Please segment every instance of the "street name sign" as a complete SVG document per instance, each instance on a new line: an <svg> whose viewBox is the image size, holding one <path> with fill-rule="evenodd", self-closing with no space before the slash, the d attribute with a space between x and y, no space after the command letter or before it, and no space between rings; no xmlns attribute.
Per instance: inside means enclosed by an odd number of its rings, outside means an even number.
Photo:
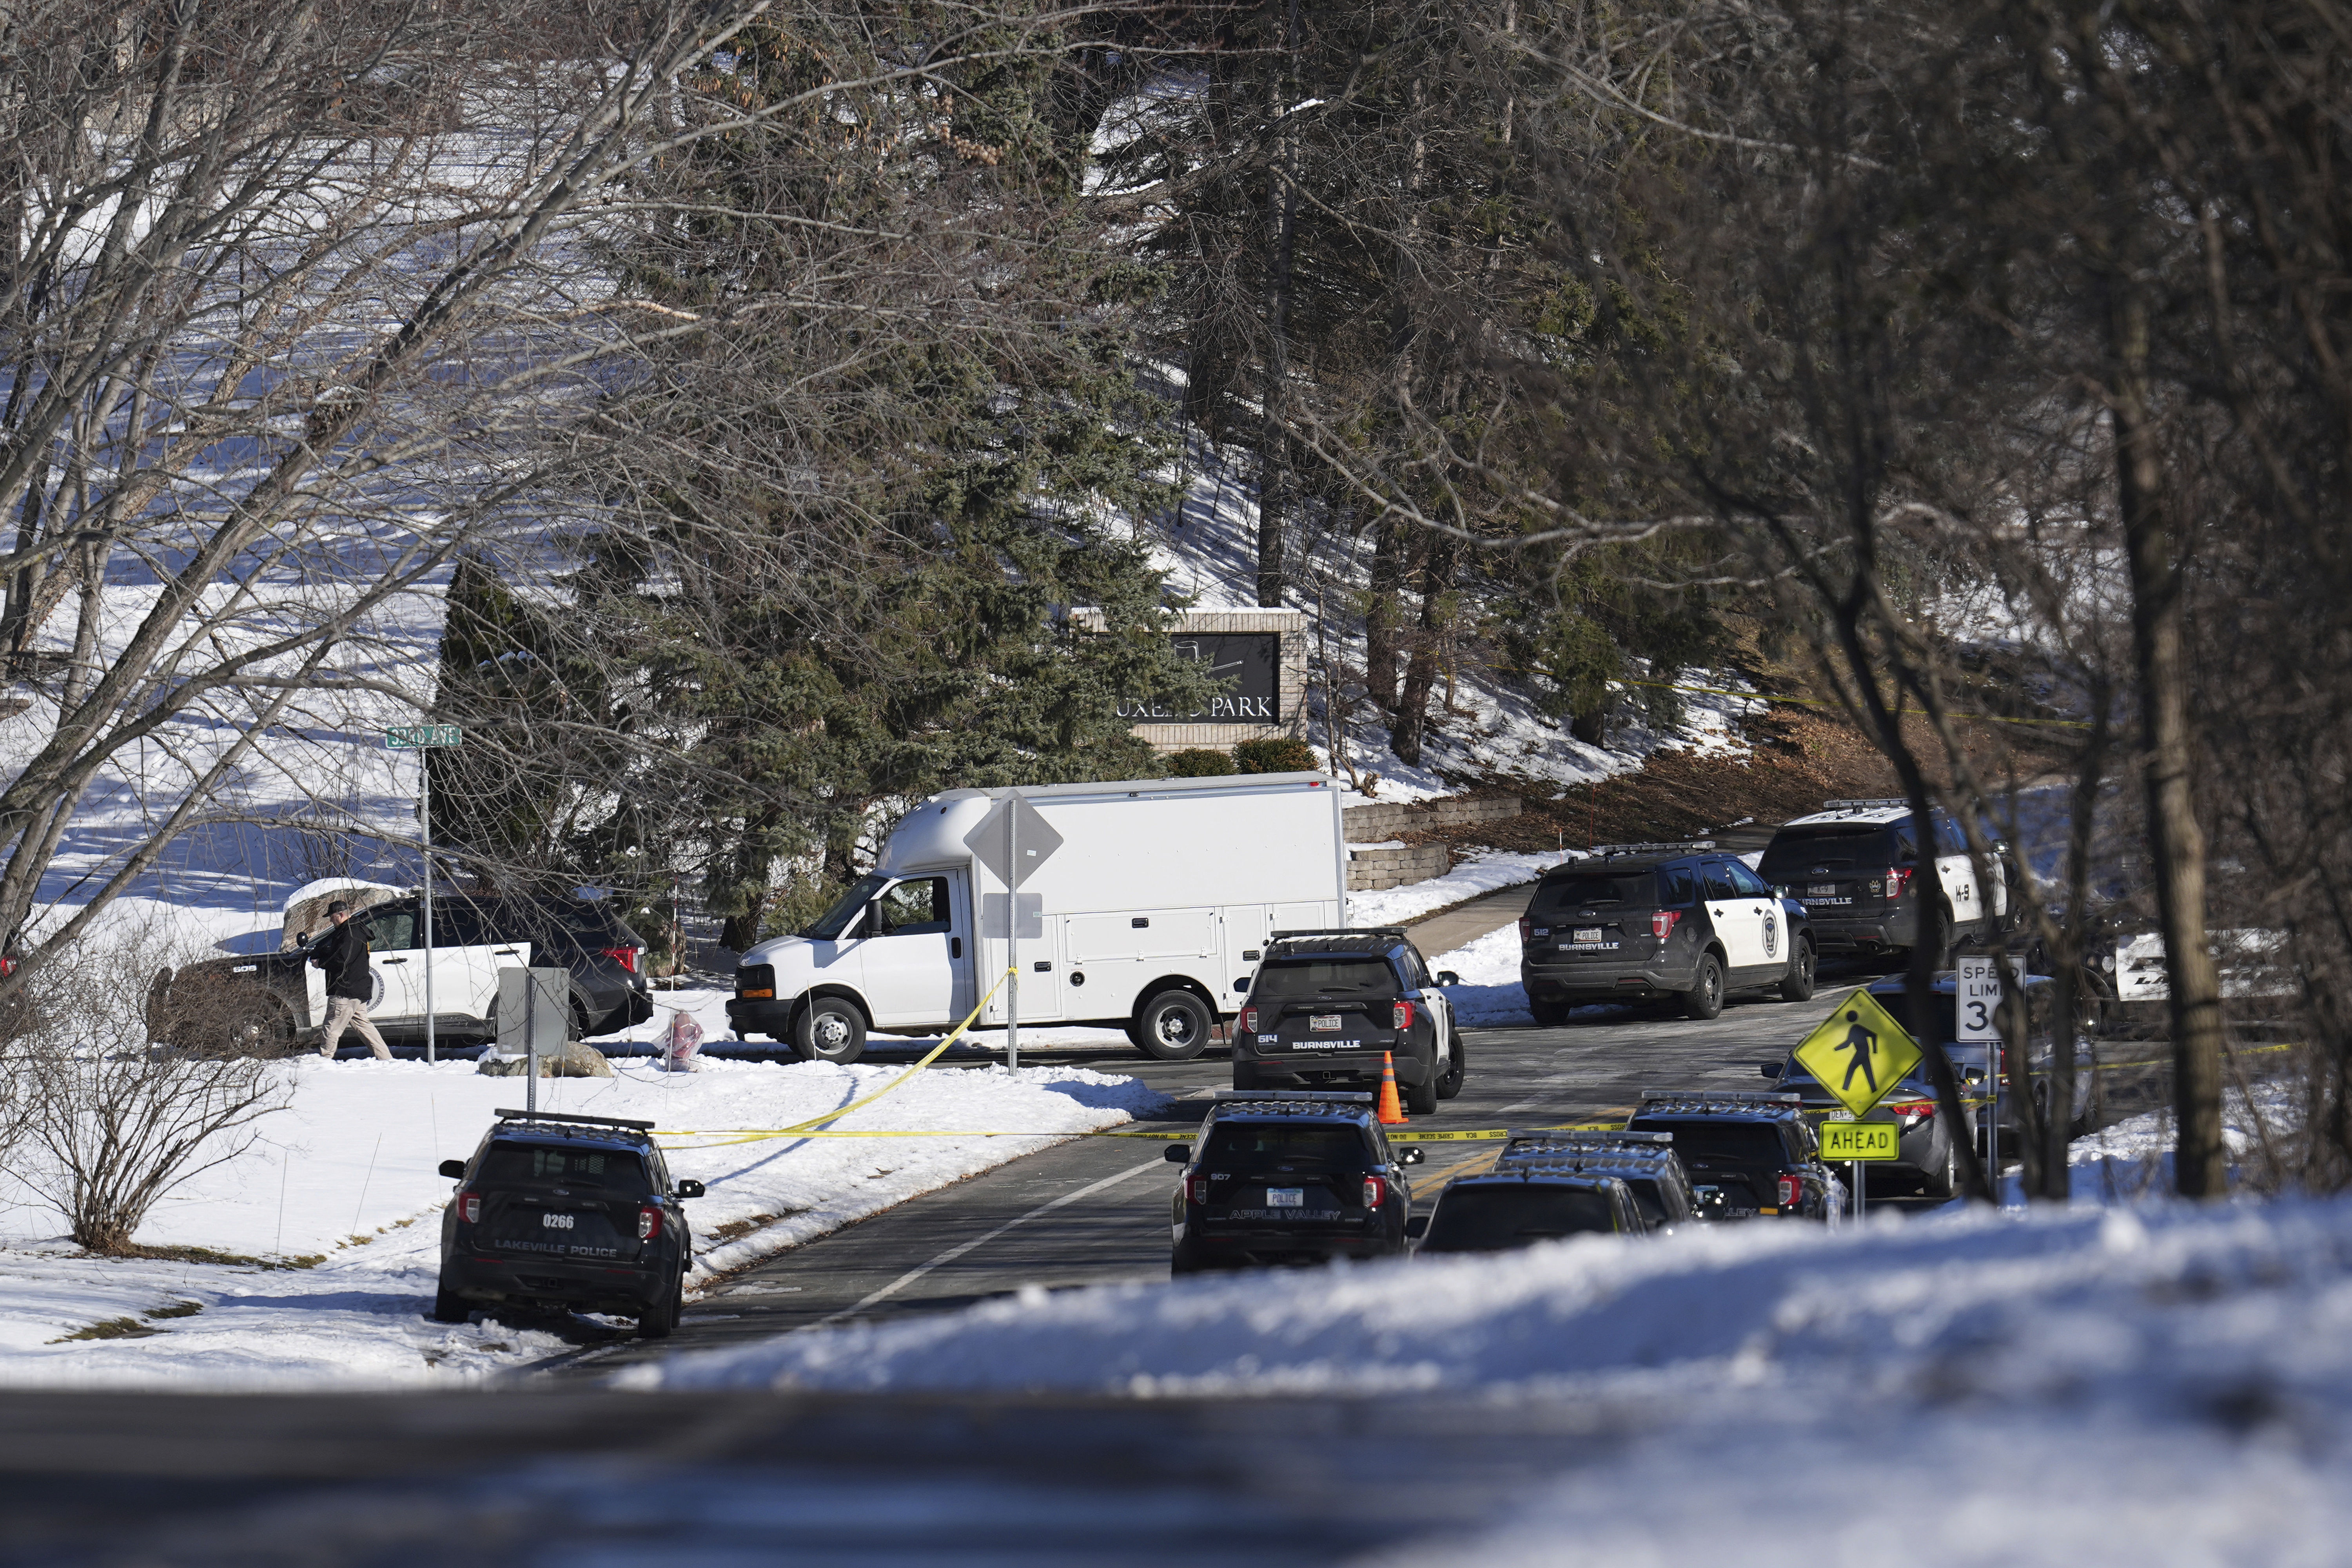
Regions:
<svg viewBox="0 0 2352 1568"><path fill-rule="evenodd" d="M1857 1161L1890 1161L1899 1158L1900 1127L1894 1121L1827 1121L1820 1124L1821 1155L1823 1160Z"/></svg>
<svg viewBox="0 0 2352 1568"><path fill-rule="evenodd" d="M1865 990L1856 989L1793 1050L1794 1059L1855 1118L1860 1118L1889 1093L1922 1059L1922 1052L1897 1020Z"/></svg>
<svg viewBox="0 0 2352 1568"><path fill-rule="evenodd" d="M453 724L431 724L386 728L384 732L386 747L390 749L417 749L460 746L462 742L462 728Z"/></svg>

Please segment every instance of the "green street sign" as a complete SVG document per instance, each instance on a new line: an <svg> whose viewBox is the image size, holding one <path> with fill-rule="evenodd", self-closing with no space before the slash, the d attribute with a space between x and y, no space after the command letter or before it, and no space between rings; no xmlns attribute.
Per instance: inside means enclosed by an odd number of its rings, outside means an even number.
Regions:
<svg viewBox="0 0 2352 1568"><path fill-rule="evenodd" d="M1856 1161L1894 1160L1899 1157L1900 1127L1895 1122L1826 1121L1819 1125L1822 1158L1825 1161Z"/></svg>
<svg viewBox="0 0 2352 1568"><path fill-rule="evenodd" d="M415 749L460 746L462 742L462 727L453 724L435 724L387 728L384 733L388 749Z"/></svg>

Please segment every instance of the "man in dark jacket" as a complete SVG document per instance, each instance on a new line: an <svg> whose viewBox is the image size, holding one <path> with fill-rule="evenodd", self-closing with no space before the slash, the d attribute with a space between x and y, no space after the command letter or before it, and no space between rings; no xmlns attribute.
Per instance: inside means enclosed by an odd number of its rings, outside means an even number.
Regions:
<svg viewBox="0 0 2352 1568"><path fill-rule="evenodd" d="M355 1027L376 1058L389 1060L392 1053L366 1013L372 991L368 942L363 929L352 923L350 904L338 900L331 904L328 912L334 927L311 948L310 962L326 972L327 1011L320 1054L332 1060L345 1027Z"/></svg>

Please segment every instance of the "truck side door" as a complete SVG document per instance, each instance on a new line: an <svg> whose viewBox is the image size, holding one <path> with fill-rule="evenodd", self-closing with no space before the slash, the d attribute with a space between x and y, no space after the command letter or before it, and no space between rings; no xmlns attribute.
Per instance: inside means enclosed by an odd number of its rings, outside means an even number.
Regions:
<svg viewBox="0 0 2352 1568"><path fill-rule="evenodd" d="M404 900L365 910L352 918L365 925L370 950L369 963L377 992L369 1005L371 1018L379 1021L422 1021L425 967L424 953L416 948L418 910L415 901Z"/></svg>
<svg viewBox="0 0 2352 1568"><path fill-rule="evenodd" d="M959 973L967 968L953 954L964 945L965 931L959 930L950 877L943 873L906 878L887 887L869 906L866 933L858 947L865 998L877 1027L927 1027L961 1017L956 1008Z"/></svg>

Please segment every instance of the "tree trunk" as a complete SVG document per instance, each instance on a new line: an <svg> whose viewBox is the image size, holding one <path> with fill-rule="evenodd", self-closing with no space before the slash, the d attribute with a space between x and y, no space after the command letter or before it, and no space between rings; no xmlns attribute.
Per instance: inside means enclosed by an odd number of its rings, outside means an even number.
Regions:
<svg viewBox="0 0 2352 1568"><path fill-rule="evenodd" d="M1418 635L1406 669L1391 733L1391 749L1401 762L1412 766L1421 765L1429 697L1436 676L1444 615L1443 605L1452 585L1456 558L1456 542L1449 537L1433 536L1429 542Z"/></svg>
<svg viewBox="0 0 2352 1568"><path fill-rule="evenodd" d="M2148 834L2160 925L2166 947L2177 1129L2174 1183L2180 1196L2221 1197L2227 1184L2221 1122L2222 1024L2217 970L2206 929L2206 844L2192 803L2184 584L2148 394L2147 320L2144 304L2117 280L2108 311L2115 384L2111 397L2119 503L2132 596L2133 655L2139 689Z"/></svg>
<svg viewBox="0 0 2352 1568"><path fill-rule="evenodd" d="M1288 441L1283 409L1287 382L1286 331L1291 291L1296 207L1295 141L1287 126L1294 89L1297 27L1297 0L1286 0L1278 67L1269 76L1267 112L1275 141L1267 178L1269 261L1266 289L1267 338L1259 467L1259 514L1256 602L1261 607L1278 607L1283 604L1285 578L1285 523L1289 506Z"/></svg>
<svg viewBox="0 0 2352 1568"><path fill-rule="evenodd" d="M1370 567L1366 617L1366 683L1368 693L1385 717L1392 719L1397 706L1402 612L1401 595L1405 571L1406 552L1402 526L1384 518L1375 525L1375 545Z"/></svg>

